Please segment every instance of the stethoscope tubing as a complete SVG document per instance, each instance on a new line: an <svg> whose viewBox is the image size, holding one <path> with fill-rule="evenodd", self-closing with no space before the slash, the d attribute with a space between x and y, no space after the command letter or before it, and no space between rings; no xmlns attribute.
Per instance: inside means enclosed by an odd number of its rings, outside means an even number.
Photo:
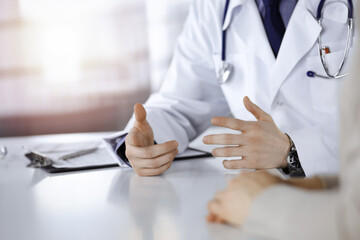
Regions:
<svg viewBox="0 0 360 240"><path fill-rule="evenodd" d="M307 71L306 75L309 77L317 77L327 79L338 79L348 75L348 73L340 74L343 67L349 51L350 45L350 40L352 35L353 25L353 4L352 0L347 0L348 4L348 18L349 26L347 40L343 58L340 64L338 71L333 75L330 74L327 68L327 65L322 54L320 57L322 64L327 76L320 75L313 71ZM230 64L226 62L226 44L227 28L222 31L222 50L221 55L222 67L227 66L231 68ZM316 19L321 25L322 11L325 4L326 0L321 0L318 7ZM229 6L230 0L226 0L222 22L222 26L224 26L225 21L227 14ZM320 54L321 54L321 38L319 35L318 41ZM220 81L221 84L225 83L228 79ZM224 72L224 68L223 70L220 72Z"/></svg>
<svg viewBox="0 0 360 240"><path fill-rule="evenodd" d="M226 32L227 32L226 30L222 30L222 50L221 59L224 63L226 60L226 36L227 36ZM222 21L222 26L224 26L225 21L229 6L230 0L226 0L224 11L224 13Z"/></svg>
<svg viewBox="0 0 360 240"><path fill-rule="evenodd" d="M316 19L317 19L318 22L320 20L322 16L322 12L324 5L326 1L327 0L321 0L318 6ZM352 0L347 0L348 4L348 19L353 19L353 4Z"/></svg>

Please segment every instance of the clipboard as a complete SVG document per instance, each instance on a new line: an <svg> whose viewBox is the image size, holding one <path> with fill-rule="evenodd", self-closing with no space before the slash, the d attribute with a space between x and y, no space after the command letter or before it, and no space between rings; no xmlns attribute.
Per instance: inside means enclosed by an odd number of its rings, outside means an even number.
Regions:
<svg viewBox="0 0 360 240"><path fill-rule="evenodd" d="M92 165L80 167L75 167L71 168L67 167L60 167L62 168L55 167L51 165L43 167L40 168L50 173L61 173L78 171L91 170L95 169L99 169L115 167L121 167L116 163L112 163L114 164L95 165ZM36 157L40 157L39 156L33 153L26 153L25 156L26 157L31 161Z"/></svg>
<svg viewBox="0 0 360 240"><path fill-rule="evenodd" d="M105 148L100 148L96 151L99 156L103 156L108 158L106 161L101 162L101 159L95 164L91 161L87 164L80 166L74 166L60 167L52 165L45 166L40 168L47 172L52 173L57 173L74 172L88 170L101 169L117 167L120 167L118 163L112 157ZM200 150L192 148L188 148L184 153L180 154L176 157L175 157L174 161L185 160L196 158L203 158L212 156L210 153ZM42 158L44 157L31 152L25 154L25 156L30 162L37 158ZM95 157L90 155L94 154L93 153L86 155L82 156L83 158L90 157ZM109 158L112 159L113 163L109 163ZM76 161L75 157L72 161Z"/></svg>

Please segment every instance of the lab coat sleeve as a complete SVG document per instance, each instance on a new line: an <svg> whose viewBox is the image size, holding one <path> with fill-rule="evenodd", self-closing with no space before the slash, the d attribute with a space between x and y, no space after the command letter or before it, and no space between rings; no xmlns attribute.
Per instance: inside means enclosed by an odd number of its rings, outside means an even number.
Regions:
<svg viewBox="0 0 360 240"><path fill-rule="evenodd" d="M119 165L121 167L126 167L130 166L129 162L125 155L125 144L124 144L127 133L122 131L123 132L118 132L106 137L102 139L105 147L109 153L116 161Z"/></svg>
<svg viewBox="0 0 360 240"><path fill-rule="evenodd" d="M335 174L339 172L338 151L338 140L337 129L338 123L334 123L326 126L317 126L309 127L293 131L287 132L292 139L296 147L299 159L302 167L305 173L306 177L310 177L314 175L325 174Z"/></svg>
<svg viewBox="0 0 360 240"><path fill-rule="evenodd" d="M212 1L196 0L192 6L183 31L178 40L174 53L173 59L162 86L159 92L151 95L145 105L147 113L147 119L153 129L156 143L161 143L171 140L177 140L179 143L179 151L181 152L185 150L189 142L211 125L210 119L215 116L226 116L230 114L230 110L217 80L214 64L212 57L212 43L214 36L210 37L209 31L215 28L209 28L210 21L217 22L222 21L210 17L209 11L217 11L210 7ZM127 130L131 128L133 124L134 118L126 126ZM222 31L219 25L219 31Z"/></svg>

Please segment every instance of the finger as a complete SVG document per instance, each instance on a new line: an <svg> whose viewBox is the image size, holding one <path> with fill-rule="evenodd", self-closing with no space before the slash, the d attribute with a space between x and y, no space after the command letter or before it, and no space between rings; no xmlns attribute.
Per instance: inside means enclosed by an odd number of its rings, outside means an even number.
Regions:
<svg viewBox="0 0 360 240"><path fill-rule="evenodd" d="M229 128L235 130L242 131L246 131L247 127L248 127L248 123L245 121L234 118L222 117L215 117L211 119L212 124L216 126Z"/></svg>
<svg viewBox="0 0 360 240"><path fill-rule="evenodd" d="M178 149L175 149L175 150L152 159L142 159L142 158L131 160L131 165L135 168L140 168L155 169L160 167L168 163L173 161L175 157L178 153Z"/></svg>
<svg viewBox="0 0 360 240"><path fill-rule="evenodd" d="M223 218L218 217L216 220L217 223L224 224L226 223L226 220L222 219Z"/></svg>
<svg viewBox="0 0 360 240"><path fill-rule="evenodd" d="M243 157L243 159L235 160L224 160L223 162L223 166L228 169L257 169L259 168L258 164L254 161L247 159L245 158L247 157Z"/></svg>
<svg viewBox="0 0 360 240"><path fill-rule="evenodd" d="M215 223L226 223L226 221L213 214L209 214L206 219L208 222Z"/></svg>
<svg viewBox="0 0 360 240"><path fill-rule="evenodd" d="M266 121L272 119L270 115L265 112L259 107L250 100L249 97L245 96L243 100L245 108L258 120L260 121L261 120Z"/></svg>
<svg viewBox="0 0 360 240"><path fill-rule="evenodd" d="M223 217L222 218L223 212L221 206L221 204L217 201L211 201L210 203L209 201L207 208L208 206L208 212L209 210L210 214L214 215L214 219L216 222L220 222L220 223L224 222Z"/></svg>
<svg viewBox="0 0 360 240"><path fill-rule="evenodd" d="M242 146L238 146L234 147L229 147L217 148L213 149L212 154L213 156L218 157L239 157L246 156L247 154L246 148Z"/></svg>
<svg viewBox="0 0 360 240"><path fill-rule="evenodd" d="M136 173L140 176L156 176L161 174L167 170L171 167L172 161L158 168L154 169L145 169L141 168L139 169L135 169Z"/></svg>
<svg viewBox="0 0 360 240"><path fill-rule="evenodd" d="M142 122L146 120L146 110L144 108L142 104L138 103L136 103L134 107L134 112L136 121L138 122Z"/></svg>
<svg viewBox="0 0 360 240"><path fill-rule="evenodd" d="M131 158L131 157L147 159L157 157L175 150L178 146L178 142L174 140L175 141L171 141L160 144L153 145L145 147L139 147L132 145L127 145L126 152L126 156Z"/></svg>
<svg viewBox="0 0 360 240"><path fill-rule="evenodd" d="M215 134L213 135L208 135L203 138L203 143L211 145L242 145L245 143L244 138L241 134Z"/></svg>
<svg viewBox="0 0 360 240"><path fill-rule="evenodd" d="M210 222L214 222L218 219L217 218L214 214L209 213L206 218L207 221Z"/></svg>

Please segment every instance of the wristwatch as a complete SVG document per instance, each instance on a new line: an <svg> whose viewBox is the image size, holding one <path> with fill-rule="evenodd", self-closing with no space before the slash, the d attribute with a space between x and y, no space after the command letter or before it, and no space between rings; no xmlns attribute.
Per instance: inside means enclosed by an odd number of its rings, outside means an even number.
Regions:
<svg viewBox="0 0 360 240"><path fill-rule="evenodd" d="M287 165L286 167L282 169L284 173L292 177L305 177L305 174L302 168L297 152L296 147L294 143L289 135L285 133L289 139L290 143L290 148L288 154L286 158Z"/></svg>

